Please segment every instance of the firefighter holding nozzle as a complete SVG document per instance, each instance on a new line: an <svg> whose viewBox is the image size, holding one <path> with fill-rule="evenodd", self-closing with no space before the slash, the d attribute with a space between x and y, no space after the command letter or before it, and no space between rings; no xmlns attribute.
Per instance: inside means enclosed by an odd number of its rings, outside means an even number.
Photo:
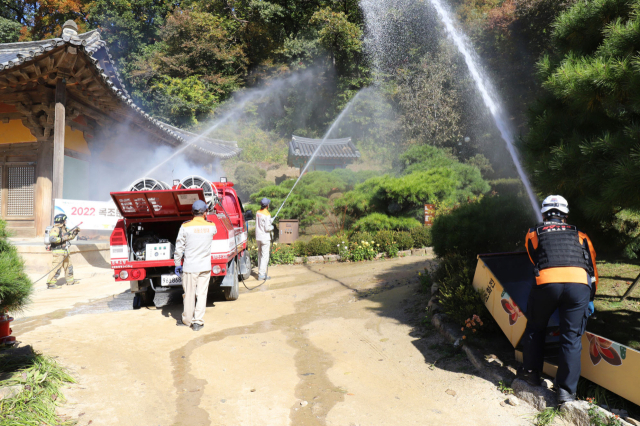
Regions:
<svg viewBox="0 0 640 426"><path fill-rule="evenodd" d="M70 259L69 250L70 241L74 239L80 231L78 227L68 230L66 226L67 215L63 214L59 214L54 217L54 225L49 232L49 237L50 249L53 255L52 264L52 269L49 274L47 284L47 289L57 289L62 286L57 283L61 268L64 269L66 284L71 285L77 284L79 280L74 279L73 270L73 266Z"/></svg>
<svg viewBox="0 0 640 426"><path fill-rule="evenodd" d="M579 377L581 372L581 354L582 348L581 337L585 330L588 317L594 313L594 299L598 281L595 250L588 236L572 225L566 223L569 210L567 200L560 195L551 195L542 202L543 223L531 228L526 235L526 249L533 264L536 284L532 289L528 300L527 313L527 324L523 337L523 352L524 362L517 376L535 387L541 384L540 376L544 361L544 348L547 325L554 311L558 309L560 326L558 368L555 382L558 404L574 401Z"/></svg>
<svg viewBox="0 0 640 426"><path fill-rule="evenodd" d="M211 256L212 237L217 234L216 224L206 221L207 204L201 200L196 200L192 206L193 220L183 223L179 231L176 242L174 255L175 273L182 277L182 284L184 291L183 310L182 319L177 321L177 325L191 327L195 332L203 328L207 294L212 271Z"/></svg>
<svg viewBox="0 0 640 426"><path fill-rule="evenodd" d="M271 231L273 231L273 220L271 217L269 210L270 200L264 197L261 201L261 210L258 211L256 215L256 238L258 254L258 280L267 280L271 278L267 274L267 267L269 262L270 256Z"/></svg>

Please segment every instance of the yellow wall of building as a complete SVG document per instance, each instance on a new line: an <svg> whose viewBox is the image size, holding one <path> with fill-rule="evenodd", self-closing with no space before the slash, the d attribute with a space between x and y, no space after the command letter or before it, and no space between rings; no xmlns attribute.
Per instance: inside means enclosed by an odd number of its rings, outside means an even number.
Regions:
<svg viewBox="0 0 640 426"><path fill-rule="evenodd" d="M0 122L0 144L32 142L37 142L36 138L32 135L30 131L21 121L22 120L10 120L8 123ZM91 154L87 143L82 132L66 126L65 131L65 148L81 153L89 155Z"/></svg>
<svg viewBox="0 0 640 426"><path fill-rule="evenodd" d="M28 128L24 126L21 120L15 119L17 120L10 120L8 123L0 122L0 144L28 142L35 142L37 141Z"/></svg>
<svg viewBox="0 0 640 426"><path fill-rule="evenodd" d="M76 130L72 129L68 126L66 126L65 131L65 148L78 152L89 155L91 154L87 143L85 140L83 132Z"/></svg>

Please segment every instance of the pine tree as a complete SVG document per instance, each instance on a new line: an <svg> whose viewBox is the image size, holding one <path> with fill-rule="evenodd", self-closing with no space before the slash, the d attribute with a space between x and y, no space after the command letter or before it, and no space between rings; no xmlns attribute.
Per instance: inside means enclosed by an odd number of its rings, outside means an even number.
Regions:
<svg viewBox="0 0 640 426"><path fill-rule="evenodd" d="M640 89L640 0L581 0L555 20L552 39L554 52L538 61L538 69L545 91L544 97L532 108L529 133L523 140L523 147L536 187L545 194L560 193L582 214L592 218L607 218L623 209L640 210Z"/></svg>
<svg viewBox="0 0 640 426"><path fill-rule="evenodd" d="M0 220L0 315L6 312L12 313L21 311L29 303L31 294L33 290L33 285L31 281L24 271L24 262L20 257L15 247L7 239L9 235L6 229L6 222Z"/></svg>

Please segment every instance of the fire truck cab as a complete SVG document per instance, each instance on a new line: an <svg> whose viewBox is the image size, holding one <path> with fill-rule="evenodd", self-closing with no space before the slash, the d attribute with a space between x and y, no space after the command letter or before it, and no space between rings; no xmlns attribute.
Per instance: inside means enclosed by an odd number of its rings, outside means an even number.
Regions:
<svg viewBox="0 0 640 426"><path fill-rule="evenodd" d="M129 281L134 298L134 308L152 304L156 292L168 291L173 288L182 286L182 279L174 273L174 249L179 229L184 222L192 219L191 206L197 200L208 202L209 210L205 218L216 225L217 233L212 240L211 251L212 270L209 292L222 289L226 300L236 300L239 295L239 276L247 280L251 272L251 260L246 248L248 235L246 221L254 218L250 211L245 212L231 182L212 182L213 194L207 201L202 188L185 188L179 185L171 189L113 192L111 196L123 218L118 221L110 237L110 247L111 265L116 281Z"/></svg>

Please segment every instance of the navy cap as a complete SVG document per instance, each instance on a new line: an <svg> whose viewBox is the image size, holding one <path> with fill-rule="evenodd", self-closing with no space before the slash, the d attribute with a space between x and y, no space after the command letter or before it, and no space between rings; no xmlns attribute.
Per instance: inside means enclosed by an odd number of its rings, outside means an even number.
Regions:
<svg viewBox="0 0 640 426"><path fill-rule="evenodd" d="M205 202L201 200L198 200L193 203L192 208L192 212L195 213L201 214L207 211L207 206Z"/></svg>
<svg viewBox="0 0 640 426"><path fill-rule="evenodd" d="M263 198L261 201L261 205L264 206L268 206L270 204L270 200L267 198Z"/></svg>

